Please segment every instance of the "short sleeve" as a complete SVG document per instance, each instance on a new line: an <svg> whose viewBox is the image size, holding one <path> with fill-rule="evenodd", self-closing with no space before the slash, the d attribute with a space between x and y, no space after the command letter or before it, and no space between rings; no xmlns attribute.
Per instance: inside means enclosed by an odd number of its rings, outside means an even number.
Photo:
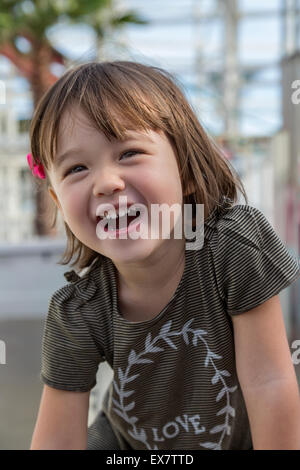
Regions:
<svg viewBox="0 0 300 470"><path fill-rule="evenodd" d="M96 375L99 363L105 359L97 347L91 333L91 329L89 324L82 314L80 299L74 297L73 293L74 289L72 285L67 285L62 288L53 295L49 303L48 314L45 323L42 345L42 365L40 377L44 383L54 388L63 390L83 392L88 391L96 385Z"/></svg>
<svg viewBox="0 0 300 470"><path fill-rule="evenodd" d="M225 303L229 315L241 314L261 304L278 293L296 280L300 275L299 261L291 255L262 212L256 208L246 205L236 205L218 222L213 247L217 287L222 298Z"/></svg>

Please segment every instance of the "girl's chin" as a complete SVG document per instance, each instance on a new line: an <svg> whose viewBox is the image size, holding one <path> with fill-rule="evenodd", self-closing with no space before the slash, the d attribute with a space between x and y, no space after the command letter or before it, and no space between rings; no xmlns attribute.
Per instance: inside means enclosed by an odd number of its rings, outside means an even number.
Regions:
<svg viewBox="0 0 300 470"><path fill-rule="evenodd" d="M152 254L159 246L161 242L158 240L141 240L132 240L131 243L127 243L125 250L125 245L123 246L120 241L116 240L106 241L105 240L106 246L101 241L101 250L95 250L102 252L100 253L109 258L114 262L131 262L135 261L137 262L143 260Z"/></svg>

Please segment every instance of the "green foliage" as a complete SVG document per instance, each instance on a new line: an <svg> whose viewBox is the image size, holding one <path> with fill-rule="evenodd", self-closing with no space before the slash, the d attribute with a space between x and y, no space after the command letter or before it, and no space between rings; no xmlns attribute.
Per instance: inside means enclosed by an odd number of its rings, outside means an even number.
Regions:
<svg viewBox="0 0 300 470"><path fill-rule="evenodd" d="M92 27L98 37L103 37L108 26L114 29L117 29L128 23L139 24L146 24L147 22L131 11L124 14L120 14L114 12L112 0L4 0L0 0L0 43L6 41L14 41L16 36L22 36L42 41L46 41L46 33L47 29L60 22L73 23L84 23Z"/></svg>

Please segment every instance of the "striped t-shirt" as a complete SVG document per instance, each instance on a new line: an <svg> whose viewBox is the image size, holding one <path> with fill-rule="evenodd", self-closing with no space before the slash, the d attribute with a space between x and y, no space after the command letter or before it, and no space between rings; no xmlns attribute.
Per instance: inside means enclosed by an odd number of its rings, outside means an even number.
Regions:
<svg viewBox="0 0 300 470"><path fill-rule="evenodd" d="M65 275L70 282L55 292L51 298L43 336L41 380L50 386L64 390L84 392L95 386L98 366L101 361L107 361L115 373L103 403L103 412L120 444L121 449L181 450L230 449L251 450L252 442L248 416L236 369L233 329L231 315L241 314L257 306L278 293L298 278L300 274L299 262L291 256L262 212L248 205L224 205L212 212L204 226L204 243L200 250L185 250L185 266L181 280L172 298L155 318L139 322L130 322L123 317L118 308L117 274L115 266L109 258L99 257L81 278L73 270Z"/></svg>

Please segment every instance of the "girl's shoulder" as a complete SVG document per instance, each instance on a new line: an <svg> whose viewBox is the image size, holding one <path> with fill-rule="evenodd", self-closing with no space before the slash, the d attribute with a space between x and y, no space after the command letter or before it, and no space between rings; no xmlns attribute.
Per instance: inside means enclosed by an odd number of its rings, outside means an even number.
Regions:
<svg viewBox="0 0 300 470"><path fill-rule="evenodd" d="M208 253L215 273L216 287L222 300L226 302L227 312L232 315L245 312L255 307L278 293L297 279L300 275L300 262L290 254L288 249L264 214L258 209L249 205L238 204L233 206L222 207L219 211L215 211L208 219L205 225L208 237Z"/></svg>
<svg viewBox="0 0 300 470"><path fill-rule="evenodd" d="M99 256L94 259L90 265L84 268L80 271L71 270L64 273L64 276L67 281L73 285L80 283L83 279L88 279L92 277L95 269L99 264L100 256Z"/></svg>
<svg viewBox="0 0 300 470"><path fill-rule="evenodd" d="M234 239L236 242L259 249L263 247L269 238L277 237L275 230L262 212L256 207L246 204L237 204L233 205L231 201L227 199L222 206L215 209L205 222L205 227L204 232L213 245L214 244L229 241Z"/></svg>
<svg viewBox="0 0 300 470"><path fill-rule="evenodd" d="M93 297L97 290L97 287L95 281L95 272L99 265L99 259L97 256L90 265L79 272L71 270L64 273L64 277L68 282L68 283L59 288L52 294L51 301L58 305L66 304L67 303L72 303L75 307L75 304L80 304L89 300Z"/></svg>

